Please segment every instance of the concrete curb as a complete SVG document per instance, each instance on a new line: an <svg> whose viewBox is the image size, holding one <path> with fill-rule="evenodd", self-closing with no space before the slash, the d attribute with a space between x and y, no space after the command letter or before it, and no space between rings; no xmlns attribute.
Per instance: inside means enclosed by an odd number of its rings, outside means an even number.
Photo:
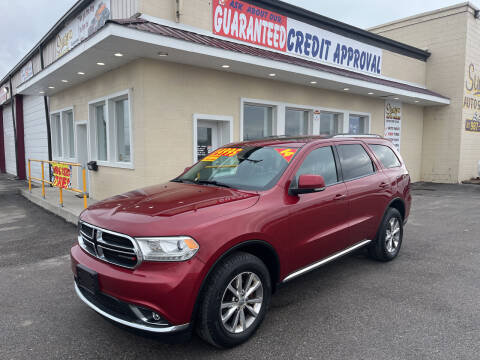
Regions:
<svg viewBox="0 0 480 360"><path fill-rule="evenodd" d="M57 205L53 205L46 201L41 197L29 192L28 189L19 189L19 193L27 199L33 203L58 216L64 219L68 222L76 225L78 221L78 215L68 210Z"/></svg>

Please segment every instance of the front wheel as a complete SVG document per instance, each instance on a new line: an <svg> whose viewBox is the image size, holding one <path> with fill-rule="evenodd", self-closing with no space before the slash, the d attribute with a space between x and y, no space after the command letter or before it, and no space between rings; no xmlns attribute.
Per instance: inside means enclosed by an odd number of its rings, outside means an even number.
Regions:
<svg viewBox="0 0 480 360"><path fill-rule="evenodd" d="M223 348L236 346L244 342L257 330L264 318L270 301L271 293L271 282L268 270L262 261L255 256L248 253L238 252L221 261L210 277L203 293L199 310L199 322L196 330L203 339L215 346Z"/></svg>
<svg viewBox="0 0 480 360"><path fill-rule="evenodd" d="M389 208L385 214L379 229L375 240L370 245L368 250L371 257L380 261L389 261L394 259L398 254L400 250L403 238L403 220L399 211L394 208Z"/></svg>

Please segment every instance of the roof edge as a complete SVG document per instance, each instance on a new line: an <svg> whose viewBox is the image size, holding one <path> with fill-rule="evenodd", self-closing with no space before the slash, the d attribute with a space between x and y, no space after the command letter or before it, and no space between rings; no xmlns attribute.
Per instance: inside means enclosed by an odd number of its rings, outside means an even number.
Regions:
<svg viewBox="0 0 480 360"><path fill-rule="evenodd" d="M285 2L277 0L243 0L253 5L260 5L265 7L270 10L279 12L296 19L305 21L312 25L334 32L347 37L403 55L425 61L430 57L430 52L397 41L371 32L333 19Z"/></svg>
<svg viewBox="0 0 480 360"><path fill-rule="evenodd" d="M480 11L473 3L467 1L467 2L458 3L450 6L440 8L433 10L420 13L395 20L367 28L368 31L378 30L384 27L393 25L400 24L406 21L409 21L432 15L439 14L444 12L461 8L466 6L470 8L475 11Z"/></svg>
<svg viewBox="0 0 480 360"><path fill-rule="evenodd" d="M19 70L33 57L34 53L38 51L40 47L49 41L53 36L55 32L63 27L67 21L72 19L75 15L76 17L78 11L87 5L95 0L78 0L48 31L34 46L26 55L22 57L20 61L0 80L0 84L4 83Z"/></svg>

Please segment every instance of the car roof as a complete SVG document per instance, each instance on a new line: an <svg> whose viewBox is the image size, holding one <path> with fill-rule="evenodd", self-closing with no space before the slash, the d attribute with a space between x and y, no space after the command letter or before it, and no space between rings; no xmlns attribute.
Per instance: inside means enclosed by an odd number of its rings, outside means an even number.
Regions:
<svg viewBox="0 0 480 360"><path fill-rule="evenodd" d="M384 138L375 134L338 134L333 136L325 135L294 136L276 136L268 137L256 140L252 140L228 144L229 147L233 145L238 146L278 146L301 147L308 143L317 142L325 142L335 140L335 141L354 140L387 140Z"/></svg>

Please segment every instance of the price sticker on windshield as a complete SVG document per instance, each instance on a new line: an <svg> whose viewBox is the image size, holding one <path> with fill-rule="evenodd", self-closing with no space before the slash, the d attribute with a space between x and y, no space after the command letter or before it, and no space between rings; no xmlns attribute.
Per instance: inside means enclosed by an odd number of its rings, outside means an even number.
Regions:
<svg viewBox="0 0 480 360"><path fill-rule="evenodd" d="M204 158L200 161L205 161L212 162L216 160L220 157L232 157L234 156L243 150L242 148L220 148Z"/></svg>
<svg viewBox="0 0 480 360"><path fill-rule="evenodd" d="M275 148L276 151L289 163L293 157L297 150L298 149L288 148Z"/></svg>

